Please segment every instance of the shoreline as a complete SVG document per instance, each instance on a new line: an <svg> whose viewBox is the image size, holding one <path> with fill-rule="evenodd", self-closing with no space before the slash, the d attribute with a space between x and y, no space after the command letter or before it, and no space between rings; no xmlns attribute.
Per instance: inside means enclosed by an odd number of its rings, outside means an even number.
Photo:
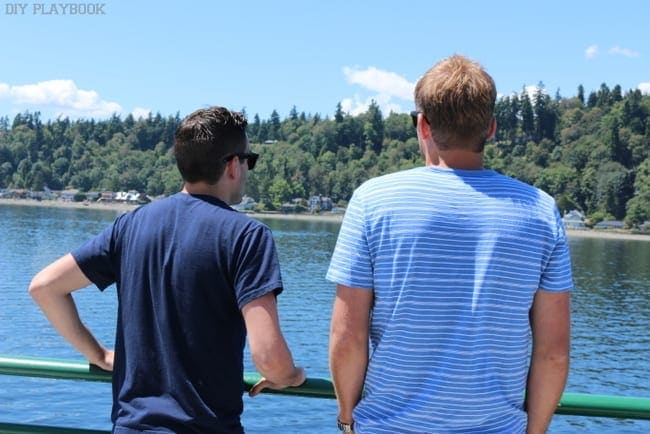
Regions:
<svg viewBox="0 0 650 434"><path fill-rule="evenodd" d="M66 202L50 200L19 199L7 198L0 198L0 206L4 205L13 206L31 206L48 208L81 209L87 209L120 212L127 212L135 209L140 205L134 205L123 203L73 202ZM569 238L593 238L627 240L646 241L650 241L650 235L639 234L635 234L627 232L601 231L597 231L590 229L585 230L565 229ZM292 214L270 213L246 213L253 218L262 219L299 220L341 222L343 218L343 214Z"/></svg>
<svg viewBox="0 0 650 434"><path fill-rule="evenodd" d="M119 212L128 212L136 209L141 204L132 204L117 202L65 202L57 200L16 199L14 198L0 198L0 206L23 206L47 208L74 209L84 209ZM285 214L272 212L266 213L252 213L240 211L254 218L265 219L296 220L326 221L337 222L341 222L344 214Z"/></svg>

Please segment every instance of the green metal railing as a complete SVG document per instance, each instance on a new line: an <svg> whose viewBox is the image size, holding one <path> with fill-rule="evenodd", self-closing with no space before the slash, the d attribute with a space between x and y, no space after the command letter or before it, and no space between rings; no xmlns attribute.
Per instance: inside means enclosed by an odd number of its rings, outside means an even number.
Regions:
<svg viewBox="0 0 650 434"><path fill-rule="evenodd" d="M650 420L650 398L584 394L580 393L564 393L555 414L597 417L639 419ZM47 359L0 357L0 374L47 378L103 382L111 382L111 374L85 362L76 362ZM283 389L282 391L266 390L262 393L267 393L331 399L335 398L333 387L329 379L311 377L301 387ZM0 432L11 434L17 433L90 434L105 434L109 431L87 430L3 423L0 422ZM257 374L246 373L244 377L245 389L249 390L261 377Z"/></svg>

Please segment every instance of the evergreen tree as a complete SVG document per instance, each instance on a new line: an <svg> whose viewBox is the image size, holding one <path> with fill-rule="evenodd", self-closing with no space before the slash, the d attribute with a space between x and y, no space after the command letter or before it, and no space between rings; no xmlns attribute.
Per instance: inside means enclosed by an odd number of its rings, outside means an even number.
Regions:
<svg viewBox="0 0 650 434"><path fill-rule="evenodd" d="M611 92L610 97L611 102L614 103L622 101L623 97L622 96L622 90L620 85L615 85Z"/></svg>
<svg viewBox="0 0 650 434"><path fill-rule="evenodd" d="M599 90L597 94L597 99L596 106L601 107L606 107L610 105L611 103L611 94L610 90L606 84L602 83Z"/></svg>
<svg viewBox="0 0 650 434"><path fill-rule="evenodd" d="M535 122L533 109L528 93L524 90L521 95L520 99L521 105L520 105L522 128L522 132L527 140L534 137L535 129Z"/></svg>
<svg viewBox="0 0 650 434"><path fill-rule="evenodd" d="M626 216L625 220L627 224L637 226L649 220L650 220L650 157L643 162L639 166L634 184L634 196L626 203Z"/></svg>
<svg viewBox="0 0 650 434"><path fill-rule="evenodd" d="M554 106L549 96L544 91L544 87L542 83L540 83L535 94L534 99L535 127L535 136L537 141L544 139L554 140L556 123L557 123L557 115L554 109Z"/></svg>
<svg viewBox="0 0 650 434"><path fill-rule="evenodd" d="M638 89L635 90L628 93L624 99L623 111L621 120L623 125L629 126L632 131L637 134L644 134L644 126L646 115L646 111L641 104L642 98L642 92Z"/></svg>
<svg viewBox="0 0 650 434"><path fill-rule="evenodd" d="M281 140L280 131L281 122L280 121L280 117L277 111L274 109L271 114L270 119L268 125L268 140Z"/></svg>
<svg viewBox="0 0 650 434"><path fill-rule="evenodd" d="M335 112L334 117L335 122L339 124L343 122L344 118L344 114L343 112L341 102L337 103L337 104Z"/></svg>
<svg viewBox="0 0 650 434"><path fill-rule="evenodd" d="M587 107L589 108L593 108L597 106L599 99L598 94L595 92L590 92L587 102Z"/></svg>
<svg viewBox="0 0 650 434"><path fill-rule="evenodd" d="M260 133L261 123L259 115L256 113L254 117L253 123L248 125L248 130L251 137L251 141L254 142L261 142Z"/></svg>
<svg viewBox="0 0 650 434"><path fill-rule="evenodd" d="M631 155L628 148L625 143L621 140L620 135L620 129L619 124L616 120L612 126L610 130L610 135L609 139L611 148L611 160L618 162L626 167L631 167Z"/></svg>
<svg viewBox="0 0 650 434"><path fill-rule="evenodd" d="M372 100L365 115L365 121L363 127L363 136L366 149L370 149L379 154L381 151L384 133L384 124L381 111L375 100Z"/></svg>
<svg viewBox="0 0 650 434"><path fill-rule="evenodd" d="M507 96L497 100L495 104L495 110L494 108L495 117L497 124L497 129L495 138L498 142L498 140L503 140L508 138L508 132L510 132L512 128L508 114L510 107L510 98Z"/></svg>
<svg viewBox="0 0 650 434"><path fill-rule="evenodd" d="M578 92L577 97L581 104L584 105L585 103L584 88L581 83L578 87Z"/></svg>
<svg viewBox="0 0 650 434"><path fill-rule="evenodd" d="M293 105L289 114L289 119L293 121L299 120L298 119L298 113L297 109L295 105Z"/></svg>
<svg viewBox="0 0 650 434"><path fill-rule="evenodd" d="M4 117L0 117L0 133L7 133L9 130L9 120L8 116L2 116Z"/></svg>

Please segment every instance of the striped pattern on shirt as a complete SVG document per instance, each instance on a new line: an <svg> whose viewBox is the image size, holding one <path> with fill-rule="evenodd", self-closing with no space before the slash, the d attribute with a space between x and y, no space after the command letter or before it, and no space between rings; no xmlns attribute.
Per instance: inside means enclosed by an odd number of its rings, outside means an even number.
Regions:
<svg viewBox="0 0 650 434"><path fill-rule="evenodd" d="M565 291L572 289L571 266L565 232L553 199L541 190L489 170L469 171L423 167L371 179L356 190L347 209L326 278L338 284L373 290L375 298L370 333L372 348L363 397L354 412L356 433L489 432L523 432L527 422L522 406L529 359L530 331L528 314L536 290Z"/></svg>

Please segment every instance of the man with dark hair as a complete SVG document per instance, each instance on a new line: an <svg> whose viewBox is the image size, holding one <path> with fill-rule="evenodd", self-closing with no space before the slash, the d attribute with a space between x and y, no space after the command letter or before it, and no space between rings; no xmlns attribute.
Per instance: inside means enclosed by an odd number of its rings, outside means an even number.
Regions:
<svg viewBox="0 0 650 434"><path fill-rule="evenodd" d="M252 359L263 378L249 391L253 397L266 387L277 389L303 384L305 371L295 365L279 325L276 296L283 290L277 253L270 230L263 224L229 207L241 201L249 170L254 168L258 155L250 151L246 131L246 119L240 114L217 106L196 111L183 120L176 133L174 149L178 167L184 181L183 191L120 216L102 233L45 268L34 277L28 291L59 333L92 363L113 372L113 420L115 433L159 432L208 433L242 433L243 351L247 334ZM100 344L80 320L71 293L92 283L102 290L115 282L118 296L118 318L114 353Z"/></svg>
<svg viewBox="0 0 650 434"><path fill-rule="evenodd" d="M569 252L564 228L553 199L541 190L483 168L483 147L497 129L493 113L497 91L492 79L479 64L457 54L438 63L419 80L415 89L416 112L412 113L425 166L375 178L361 185L350 200L326 278L337 283L330 333L330 366L339 407L339 428L345 432L372 433L545 433L565 386L569 360L570 290L573 286Z"/></svg>

